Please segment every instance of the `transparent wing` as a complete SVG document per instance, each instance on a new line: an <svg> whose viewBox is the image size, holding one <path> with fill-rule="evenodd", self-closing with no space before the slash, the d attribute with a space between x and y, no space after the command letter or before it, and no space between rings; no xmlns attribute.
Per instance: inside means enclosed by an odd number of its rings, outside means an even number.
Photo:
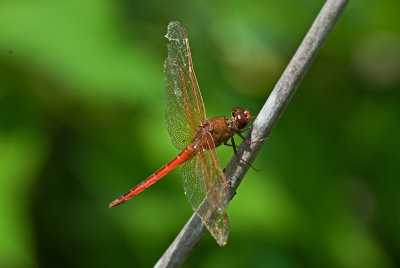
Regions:
<svg viewBox="0 0 400 268"><path fill-rule="evenodd" d="M179 149L183 149L186 145L192 141L196 129L201 126L206 117L204 106L201 94L194 71L193 67L188 38L182 25L178 22L170 22L168 26L168 32L166 36L169 41L168 46L168 56L165 62L164 68L165 80L165 99L166 103L165 110L165 118L167 129L174 145Z"/></svg>
<svg viewBox="0 0 400 268"><path fill-rule="evenodd" d="M185 194L191 204L193 209L201 219L204 224L219 244L222 245L226 244L229 231L229 225L225 210L229 200L228 184L221 168L215 149L214 143L211 136L208 132L201 140L198 145L201 149L197 155L185 164L182 170L183 176L183 182Z"/></svg>
<svg viewBox="0 0 400 268"><path fill-rule="evenodd" d="M165 62L164 70L165 74L166 98L166 123L168 131L173 143L178 149L182 149L193 140L195 132L199 126L201 126L206 118L203 101L194 71L192 61L188 39L183 26L178 22L171 22L168 26L168 32L166 36L169 40L168 47L168 56ZM213 140L210 134L205 134L204 137L197 137L197 148L199 148L199 153L191 160L186 163L183 169L183 182L186 195L194 210L208 229L212 235L220 245L225 245L227 240L229 230L229 226L225 210L228 203L228 188L226 180L219 163Z"/></svg>

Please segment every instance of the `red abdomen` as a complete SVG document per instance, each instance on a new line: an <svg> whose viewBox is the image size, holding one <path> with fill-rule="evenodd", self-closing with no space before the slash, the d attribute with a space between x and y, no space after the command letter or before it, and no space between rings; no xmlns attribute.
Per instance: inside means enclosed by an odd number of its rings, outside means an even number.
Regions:
<svg viewBox="0 0 400 268"><path fill-rule="evenodd" d="M116 199L111 203L109 205L110 208L118 205L130 199L138 194L159 180L180 165L184 163L190 159L195 155L195 150L193 144L191 143L180 153L165 165L158 170L136 186L123 195Z"/></svg>

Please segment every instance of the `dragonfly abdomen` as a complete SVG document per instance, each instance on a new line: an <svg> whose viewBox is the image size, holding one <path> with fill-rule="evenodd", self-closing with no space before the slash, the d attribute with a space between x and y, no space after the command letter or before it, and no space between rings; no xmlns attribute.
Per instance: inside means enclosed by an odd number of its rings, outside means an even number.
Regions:
<svg viewBox="0 0 400 268"><path fill-rule="evenodd" d="M146 179L115 200L111 203L109 205L110 208L118 205L125 202L143 191L159 180L172 171L180 165L184 163L190 159L194 156L196 152L194 146L190 143L184 150L166 164Z"/></svg>

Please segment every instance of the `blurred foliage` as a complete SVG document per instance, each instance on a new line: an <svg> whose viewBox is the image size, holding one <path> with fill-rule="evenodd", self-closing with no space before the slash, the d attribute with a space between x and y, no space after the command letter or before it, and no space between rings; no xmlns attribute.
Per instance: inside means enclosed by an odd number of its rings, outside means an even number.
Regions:
<svg viewBox="0 0 400 268"><path fill-rule="evenodd" d="M107 204L146 177L179 152L171 144L164 123L164 99L163 62L166 55L166 28L169 21L178 19L185 26L190 40L194 64L209 117L229 114L233 106L242 106L257 114L321 7L324 1L126 1L101 1L87 0L51 1L3 0L0 4L0 267L120 267L124 266L147 267L155 263L193 213L182 191L179 170L174 172L129 203L115 209L108 209ZM231 227L228 245L221 249L208 233L187 261L184 267L400 267L400 186L399 155L400 101L400 30L398 16L400 2L395 0L371 1L352 0L330 35L289 106L254 164L261 172L250 170L228 209ZM232 155L231 148L219 148L218 152L224 166Z"/></svg>

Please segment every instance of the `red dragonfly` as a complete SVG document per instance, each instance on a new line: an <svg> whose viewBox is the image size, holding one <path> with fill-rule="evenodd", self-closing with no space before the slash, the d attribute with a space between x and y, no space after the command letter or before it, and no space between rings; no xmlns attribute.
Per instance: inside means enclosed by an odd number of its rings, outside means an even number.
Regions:
<svg viewBox="0 0 400 268"><path fill-rule="evenodd" d="M180 165L185 163L182 170L184 191L194 210L220 246L226 244L229 231L228 219L225 210L229 200L229 190L227 181L221 168L215 148L222 144L226 144L230 139L236 154L236 148L233 138L234 134L238 134L243 138L241 132L249 123L251 119L250 113L238 107L233 109L231 118L219 117L207 119L201 94L194 70L187 36L184 27L178 22L169 22L166 38L169 40L168 47L168 56L164 63L166 103L165 109L166 115L166 125L174 146L182 151L165 165L146 179L111 203L108 207L114 207L132 198L159 180Z"/></svg>

